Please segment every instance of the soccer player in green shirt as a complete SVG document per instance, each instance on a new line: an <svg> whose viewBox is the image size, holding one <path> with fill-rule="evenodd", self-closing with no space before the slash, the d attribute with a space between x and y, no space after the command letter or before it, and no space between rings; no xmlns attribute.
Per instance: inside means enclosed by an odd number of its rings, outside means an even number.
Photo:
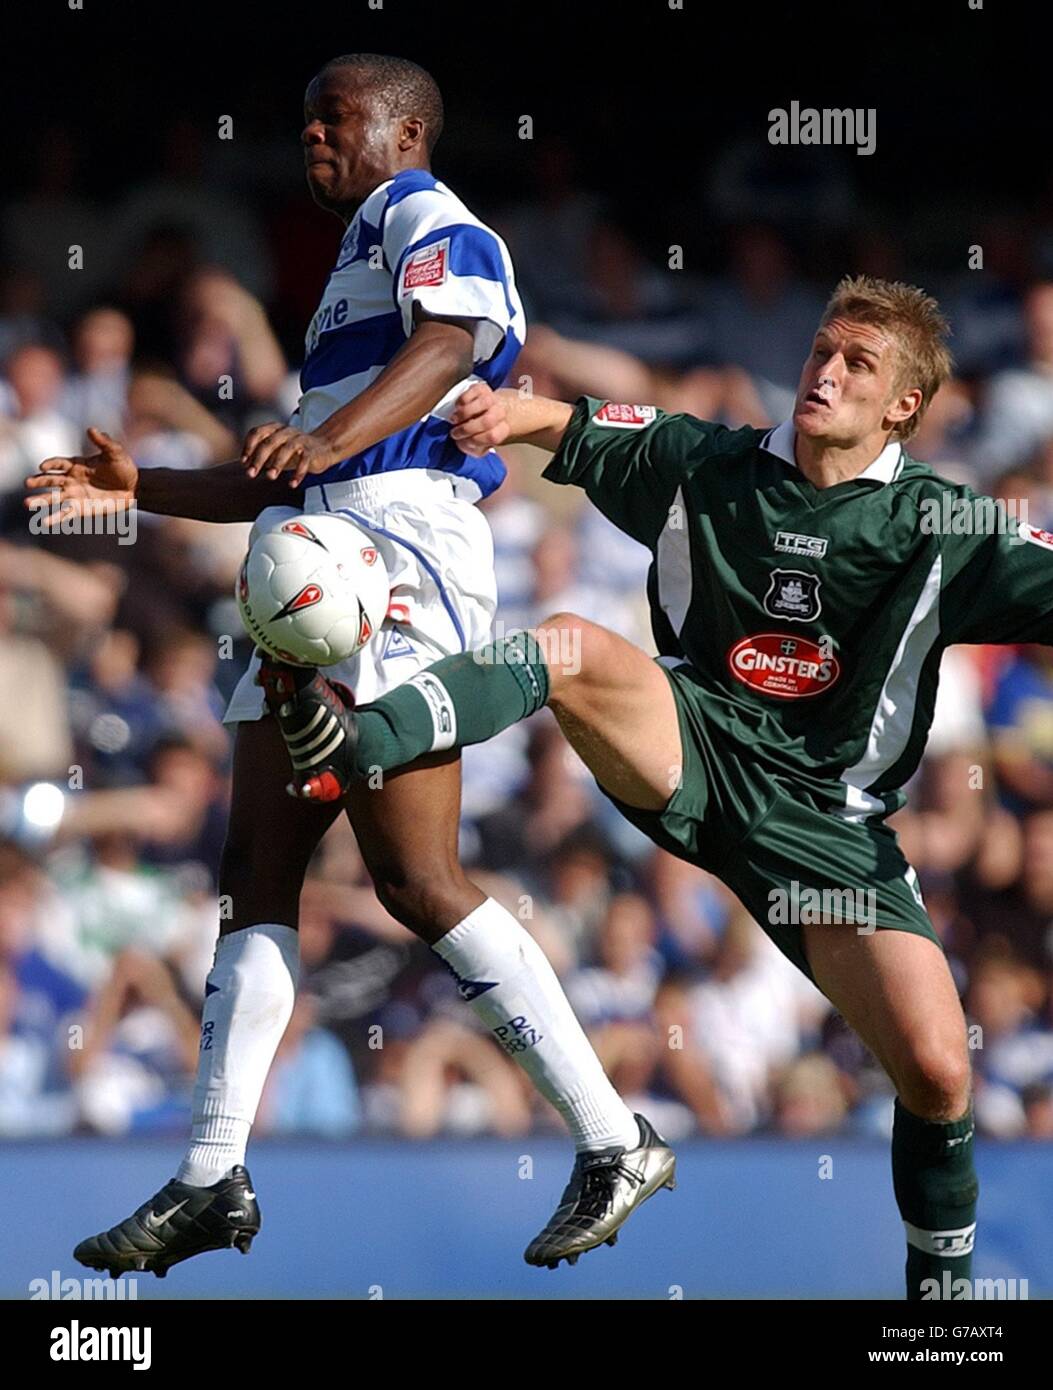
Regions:
<svg viewBox="0 0 1053 1390"><path fill-rule="evenodd" d="M543 476L583 488L595 507L653 552L648 584L657 660L600 626L564 612L476 652L446 658L373 704L341 715L346 740L323 766L313 766L288 735L297 779L289 791L304 797L340 796L351 778L402 765L427 752L481 742L547 704L607 797L657 844L718 876L734 891L781 949L815 982L883 1064L897 1091L892 1147L894 1190L907 1235L907 1297L962 1296L971 1268L978 1191L972 1153L971 1072L962 1005L916 880L885 818L905 802L902 787L918 765L932 718L941 654L952 643L1053 642L1053 535L1026 525L911 458L904 447L950 369L945 323L934 300L912 287L861 277L841 281L827 307L801 374L792 418L775 428L734 430L679 414L585 397L573 405L474 385L458 401L453 435L467 454L521 440L555 453Z"/></svg>

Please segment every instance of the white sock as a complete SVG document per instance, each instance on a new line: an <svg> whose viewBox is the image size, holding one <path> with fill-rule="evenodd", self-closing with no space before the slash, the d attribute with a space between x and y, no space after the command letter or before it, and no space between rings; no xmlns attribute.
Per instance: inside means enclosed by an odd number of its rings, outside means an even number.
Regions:
<svg viewBox="0 0 1053 1390"><path fill-rule="evenodd" d="M234 1165L244 1164L249 1134L273 1058L291 1016L299 971L298 933L289 926L269 923L251 926L220 937L207 981L202 1017L202 1042L193 1099L192 1140L176 1177L190 1185L209 1186L228 1175Z"/></svg>
<svg viewBox="0 0 1053 1390"><path fill-rule="evenodd" d="M548 959L531 935L501 905L489 898L432 947L459 978L459 991L505 1051L526 1071L541 1094L553 1104L565 1120L579 1151L619 1146L634 1148L640 1143L638 1125L606 1075L570 1005Z"/></svg>

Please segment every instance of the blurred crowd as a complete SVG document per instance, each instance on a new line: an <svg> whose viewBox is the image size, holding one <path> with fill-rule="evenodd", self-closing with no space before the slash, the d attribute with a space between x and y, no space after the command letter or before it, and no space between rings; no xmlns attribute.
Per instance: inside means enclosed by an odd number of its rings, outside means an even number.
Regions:
<svg viewBox="0 0 1053 1390"><path fill-rule="evenodd" d="M336 223L283 189L210 180L199 136L178 121L169 127L157 179L102 207L83 194L72 138L57 131L34 184L0 213L0 943L0 1136L186 1132L200 1007L218 926L217 873L229 794L231 740L221 713L249 653L231 595L249 528L140 516L134 545L109 535L32 535L22 504L22 481L44 457L80 453L88 424L119 435L140 465L201 469L234 456L247 429L292 411L297 399L298 344L340 238ZM655 849L612 810L545 712L466 755L462 856L480 885L510 908L546 950L616 1086L669 1135L888 1133L893 1092L875 1060L715 879ZM576 178L570 153L557 145L538 155L534 190L514 207L476 207L508 240L530 318L530 339L511 379L565 400L584 392L758 426L782 420L833 273L807 262L800 208L783 202L778 225L760 218L745 172L729 166L710 192L714 269L700 276L653 257ZM933 739L896 826L956 975L969 1019L979 1128L996 1137L1053 1138L1053 653L1045 649L954 648L945 656ZM264 1096L257 1133L340 1137L364 1131L418 1137L555 1130L559 1123L464 1006L439 960L378 906L346 820L321 845L302 899L300 996ZM951 317L959 372L936 401L910 450L947 476L1021 504L1034 525L1053 528L1053 219L990 219L982 268L942 269L906 240L847 222L844 267L911 279L936 293ZM510 448L508 482L483 505L494 533L505 630L569 608L652 649L643 592L648 556L570 491L541 484L532 450ZM803 188L817 215L836 215L837 188ZM68 268L73 245L86 248L81 268Z"/></svg>

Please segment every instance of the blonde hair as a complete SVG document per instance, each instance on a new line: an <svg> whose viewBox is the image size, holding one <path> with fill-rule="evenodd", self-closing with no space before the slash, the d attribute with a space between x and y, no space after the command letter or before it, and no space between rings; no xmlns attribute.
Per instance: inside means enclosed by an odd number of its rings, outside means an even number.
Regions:
<svg viewBox="0 0 1053 1390"><path fill-rule="evenodd" d="M913 436L932 400L951 374L953 362L946 340L951 330L936 300L917 287L862 275L842 277L825 308L820 327L839 317L887 330L896 340L898 364L896 391L917 386L922 390L922 402L913 415L893 428L891 437L904 441Z"/></svg>

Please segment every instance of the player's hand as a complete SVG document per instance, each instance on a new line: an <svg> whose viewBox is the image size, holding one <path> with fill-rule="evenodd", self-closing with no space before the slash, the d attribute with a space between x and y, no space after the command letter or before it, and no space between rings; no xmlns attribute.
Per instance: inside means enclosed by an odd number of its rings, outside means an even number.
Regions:
<svg viewBox="0 0 1053 1390"><path fill-rule="evenodd" d="M125 448L102 430L92 427L87 430L87 437L99 450L91 456L51 457L42 462L37 473L28 478L25 484L28 494L23 503L29 510L43 513L41 524L44 529L52 529L66 516L90 514L94 512L120 510L134 502L137 491L139 470Z"/></svg>
<svg viewBox="0 0 1053 1390"><path fill-rule="evenodd" d="M291 472L290 486L297 487L308 474L323 473L339 461L339 457L330 445L316 435L304 432L277 421L256 427L248 433L243 445L241 461L249 476L254 478L263 473L269 480L275 480L284 472Z"/></svg>
<svg viewBox="0 0 1053 1390"><path fill-rule="evenodd" d="M474 457L480 457L506 440L511 432L502 392L495 393L486 383L475 383L458 397L451 418L450 437L464 453Z"/></svg>

